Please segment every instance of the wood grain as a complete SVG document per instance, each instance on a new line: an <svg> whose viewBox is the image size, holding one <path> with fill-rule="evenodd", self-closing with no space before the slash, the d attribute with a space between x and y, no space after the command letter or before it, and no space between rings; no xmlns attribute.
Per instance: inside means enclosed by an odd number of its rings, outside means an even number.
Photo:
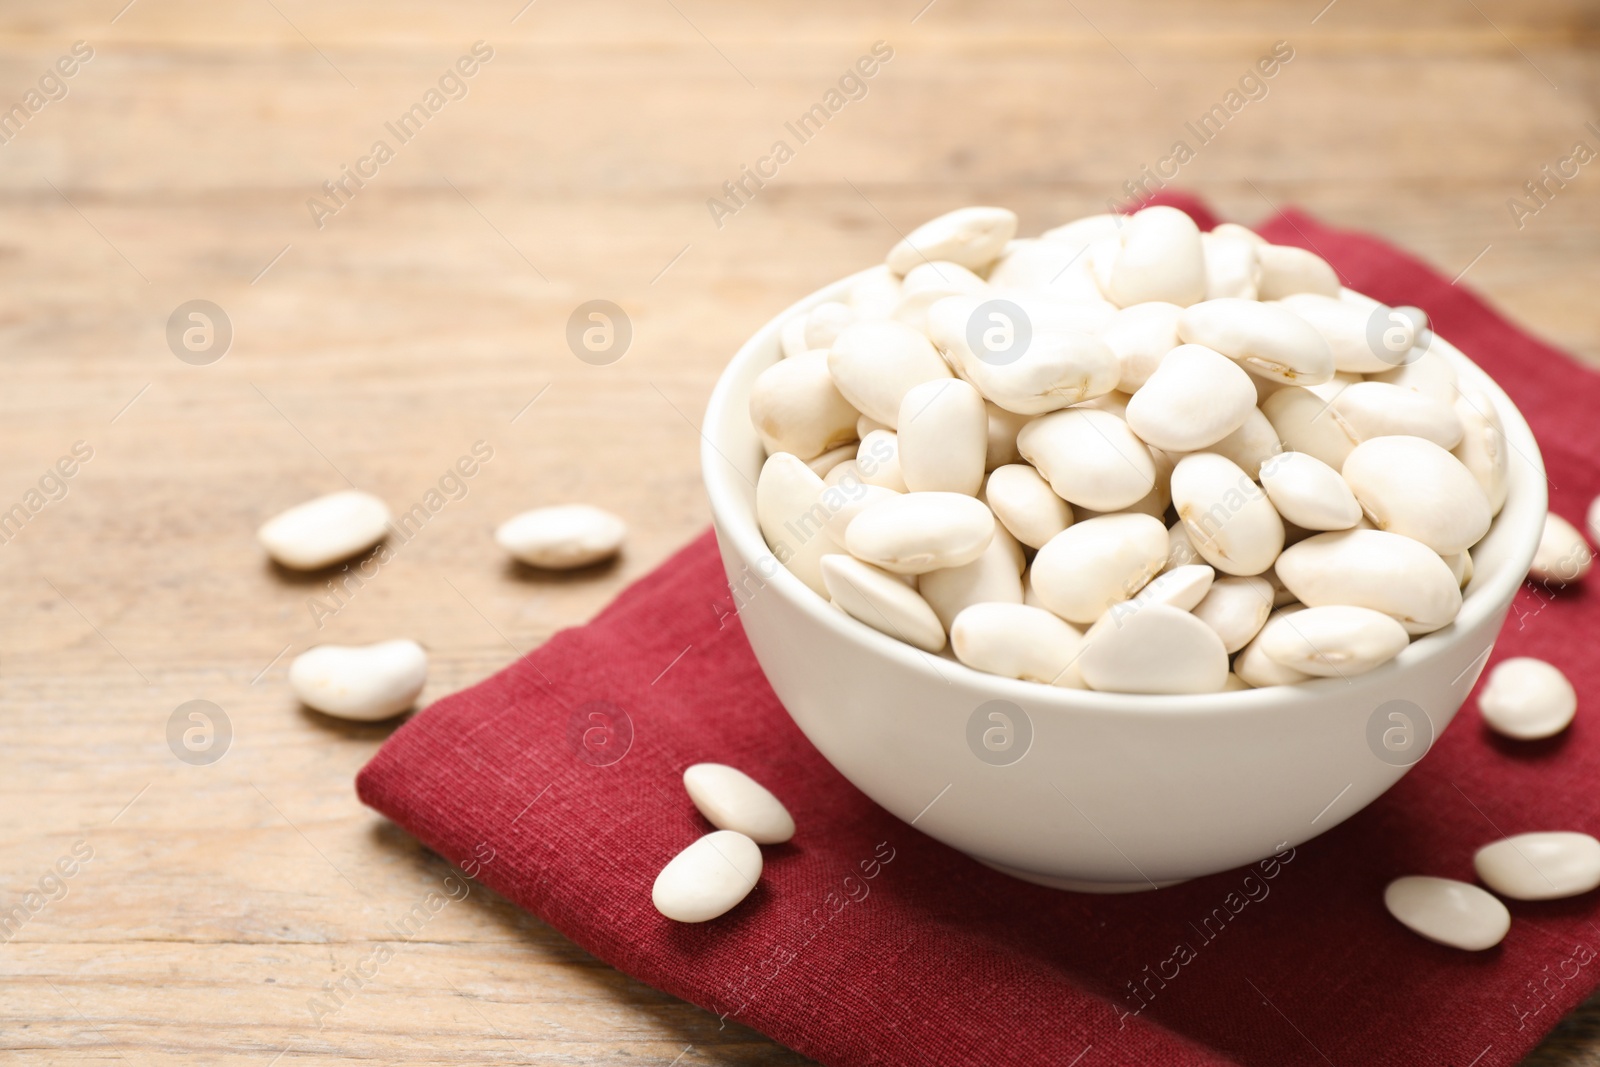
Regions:
<svg viewBox="0 0 1600 1067"><path fill-rule="evenodd" d="M518 0L329 4L298 0L31 0L0 11L0 101L18 100L79 39L95 54L0 152L0 512L21 499L78 440L94 455L0 552L0 749L0 903L13 908L80 839L94 855L0 950L0 1061L68 1063L804 1063L798 1056L618 974L483 889L446 908L343 1011L318 1021L307 1001L371 949L449 868L356 803L350 781L388 729L340 726L297 708L283 686L286 660L313 643L415 636L433 655L427 701L474 683L561 628L581 622L706 524L695 428L716 373L745 336L794 298L880 257L901 231L950 206L982 200L1015 206L1029 231L1098 209L1280 39L1296 56L1178 179L1245 223L1286 202L1385 235L1484 292L1517 321L1592 362L1600 362L1592 283L1600 263L1600 171L1585 171L1519 230L1505 204L1599 114L1594 8L1574 0L1389 3L1087 3L846 0L754 5L722 0ZM252 530L280 508L351 482L407 508L480 439L495 457L351 603L319 628L306 603L320 586L264 564ZM634 533L620 564L574 577L546 580L504 564L486 534L517 509L583 498L626 515ZM895 57L748 205L716 227L704 204L880 39ZM305 205L478 40L495 54L321 229ZM635 326L632 347L609 367L579 362L563 340L572 308L593 297L620 303ZM221 304L235 329L227 357L207 367L179 362L164 340L168 314L195 297ZM225 708L234 738L219 763L190 767L167 748L167 720L192 698ZM1561 1026L1529 1064L1600 1064L1600 1003Z"/></svg>

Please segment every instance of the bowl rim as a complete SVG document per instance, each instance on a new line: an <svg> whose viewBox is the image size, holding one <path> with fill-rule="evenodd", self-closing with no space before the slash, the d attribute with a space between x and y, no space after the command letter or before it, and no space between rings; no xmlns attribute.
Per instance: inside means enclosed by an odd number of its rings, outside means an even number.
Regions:
<svg viewBox="0 0 1600 1067"><path fill-rule="evenodd" d="M1110 693L1061 687L981 672L957 660L919 650L836 610L781 564L766 572L755 561L773 556L758 528L753 501L746 508L737 483L750 481L724 450L731 419L749 419L747 395L734 395L742 372L778 347L782 324L793 315L828 301L844 299L854 281L879 269L876 264L817 289L774 316L746 340L719 375L701 424L701 465L717 534L764 583L756 595L778 595L816 624L931 682L949 686L954 681L1042 711L1155 715L1252 714L1320 703L1335 694L1382 687L1388 680L1442 655L1514 596L1526 576L1541 535L1548 503L1547 480L1540 450L1528 423L1498 383L1441 335L1433 334L1445 357L1493 402L1513 457L1508 468L1508 499L1494 523L1507 523L1513 551L1492 573L1475 573L1456 619L1442 629L1417 637L1392 660L1353 678L1324 677L1287 685L1199 694Z"/></svg>

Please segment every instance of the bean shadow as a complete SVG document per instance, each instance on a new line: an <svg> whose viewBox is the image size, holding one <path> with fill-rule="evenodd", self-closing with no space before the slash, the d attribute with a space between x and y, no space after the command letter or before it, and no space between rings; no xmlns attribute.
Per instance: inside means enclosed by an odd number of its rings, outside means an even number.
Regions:
<svg viewBox="0 0 1600 1067"><path fill-rule="evenodd" d="M621 553L603 560L577 568L563 570L537 567L515 559L508 559L504 562L501 573L502 577L527 585L555 587L593 582L598 579L612 576L621 569L623 557Z"/></svg>

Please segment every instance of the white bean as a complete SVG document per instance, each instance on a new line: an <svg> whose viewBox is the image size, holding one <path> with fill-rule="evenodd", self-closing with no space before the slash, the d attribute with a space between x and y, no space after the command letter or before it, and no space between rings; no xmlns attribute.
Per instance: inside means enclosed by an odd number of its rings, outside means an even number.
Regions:
<svg viewBox="0 0 1600 1067"><path fill-rule="evenodd" d="M808 467L828 484L833 484L839 479L831 479L832 471L848 462L852 473L855 473L855 457L859 450L859 441L853 439L848 443L837 447L806 461Z"/></svg>
<svg viewBox="0 0 1600 1067"><path fill-rule="evenodd" d="M1331 413L1330 397L1325 397L1309 389L1292 387L1279 390L1265 399L1260 408L1281 440L1283 449L1310 454L1336 470L1340 469L1355 444Z"/></svg>
<svg viewBox="0 0 1600 1067"><path fill-rule="evenodd" d="M1259 247L1267 244L1266 239L1247 227L1232 222L1224 222L1218 224L1209 232L1219 237L1243 240L1255 246Z"/></svg>
<svg viewBox="0 0 1600 1067"><path fill-rule="evenodd" d="M832 487L844 483L847 477L857 483L864 482L854 456L859 450L859 443L851 446L845 446L844 450L850 453L851 457L830 467L821 475L826 486ZM807 465L815 474L818 470L818 461L810 461Z"/></svg>
<svg viewBox="0 0 1600 1067"><path fill-rule="evenodd" d="M782 803L768 790L745 773L727 765L712 763L696 763L685 769L682 780L689 797L699 812L716 828L742 833L758 844L776 844L789 841L795 833L794 820Z"/></svg>
<svg viewBox="0 0 1600 1067"><path fill-rule="evenodd" d="M1454 575L1444 561L1424 544L1399 534L1374 530L1354 529L1315 535L1286 549L1275 563L1275 572L1289 592L1306 605L1346 604L1370 608L1396 618L1412 634L1429 632L1451 623L1460 608L1462 596Z"/></svg>
<svg viewBox="0 0 1600 1067"><path fill-rule="evenodd" d="M1550 737L1566 729L1573 719L1577 708L1577 696L1574 688L1562 672L1550 663L1530 657L1514 657L1503 661L1490 671L1488 679L1478 698L1479 708L1485 722L1498 733L1521 740L1532 740Z"/></svg>
<svg viewBox="0 0 1600 1067"><path fill-rule="evenodd" d="M762 535L775 559L819 595L826 595L819 562L824 552L837 550L826 531L827 511L818 500L826 488L822 480L794 455L781 452L768 456L758 477L756 492L756 515Z"/></svg>
<svg viewBox="0 0 1600 1067"><path fill-rule="evenodd" d="M1369 379L1399 386L1424 395L1445 404L1455 405L1459 392L1457 373L1449 361L1436 351L1418 346L1412 349L1403 363L1383 372L1369 375Z"/></svg>
<svg viewBox="0 0 1600 1067"><path fill-rule="evenodd" d="M806 313L799 313L792 316L784 322L780 330L780 349L782 358L792 358L811 350L807 347L805 338L806 328Z"/></svg>
<svg viewBox="0 0 1600 1067"><path fill-rule="evenodd" d="M1384 891L1384 904L1392 916L1415 933L1439 944L1468 951L1481 951L1499 944L1509 930L1511 917L1504 904L1479 887L1450 879L1422 876L1408 876L1393 880Z"/></svg>
<svg viewBox="0 0 1600 1067"><path fill-rule="evenodd" d="M1163 569L1169 570L1203 561L1190 540L1181 518L1174 522L1168 529L1169 544L1168 557Z"/></svg>
<svg viewBox="0 0 1600 1067"><path fill-rule="evenodd" d="M835 387L828 366L828 353L818 350L778 361L761 372L752 387L749 404L750 416L767 452L789 451L806 461L855 439L858 413Z"/></svg>
<svg viewBox="0 0 1600 1067"><path fill-rule="evenodd" d="M1098 511L1112 511L1129 506L1149 494L1156 483L1156 463L1150 451L1121 418L1109 413L1092 409L1072 408L1043 416L1023 426L1018 436L1018 452L1047 479L1055 492L1070 503Z"/></svg>
<svg viewBox="0 0 1600 1067"><path fill-rule="evenodd" d="M1255 390L1247 374L1234 361L1202 345L1184 344L1167 353L1151 376L1127 403L1127 424L1145 443L1167 451L1186 452L1206 448L1240 428L1255 407Z"/></svg>
<svg viewBox="0 0 1600 1067"><path fill-rule="evenodd" d="M921 333L926 334L929 308L948 297L985 291L988 283L966 268L950 262L932 262L920 264L908 273L902 286L901 295L891 317Z"/></svg>
<svg viewBox="0 0 1600 1067"><path fill-rule="evenodd" d="M1266 378L1288 384L1307 386L1330 380L1334 372L1332 351L1314 328L1283 306L1233 298L1222 298L1187 306L1178 321L1179 337L1185 342L1205 345L1243 364L1247 369Z"/></svg>
<svg viewBox="0 0 1600 1067"><path fill-rule="evenodd" d="M390 718L412 707L426 683L428 663L426 652L413 640L397 639L364 646L319 645L295 658L287 672L290 689L303 704L331 716L354 721L377 721Z"/></svg>
<svg viewBox="0 0 1600 1067"><path fill-rule="evenodd" d="M856 422L856 436L858 440L865 439L866 435L875 430L893 430L893 427L878 422L865 415L859 415Z"/></svg>
<svg viewBox="0 0 1600 1067"><path fill-rule="evenodd" d="M1548 513L1530 571L1530 576L1551 585L1564 585L1581 580L1591 567L1593 553L1577 528L1559 515Z"/></svg>
<svg viewBox="0 0 1600 1067"><path fill-rule="evenodd" d="M969 495L947 492L921 492L902 495L880 501L857 514L847 529L845 547L857 558L899 574L917 574L948 567L955 567L976 560L994 536L995 520L986 505Z"/></svg>
<svg viewBox="0 0 1600 1067"><path fill-rule="evenodd" d="M1080 249L1070 242L1042 239L1014 240L1007 245L1004 253L989 272L988 281L991 286L1031 290L1047 293L1057 299L1082 299L1086 294L1099 298L1098 289L1092 285L1084 286L1081 268L1085 264Z"/></svg>
<svg viewBox="0 0 1600 1067"><path fill-rule="evenodd" d="M893 490L864 482L858 479L853 482L831 484L825 483L825 488L820 495L819 502L828 513L826 528L829 535L838 545L843 545L848 524L859 513L872 505L901 494Z"/></svg>
<svg viewBox="0 0 1600 1067"><path fill-rule="evenodd" d="M1261 272L1257 298L1263 301L1276 300L1295 293L1308 292L1334 296L1340 295L1341 286L1338 275L1328 263L1315 253L1297 247L1264 244L1256 249Z"/></svg>
<svg viewBox="0 0 1600 1067"><path fill-rule="evenodd" d="M857 410L888 426L896 427L901 400L911 388L924 382L953 377L951 371L926 337L904 324L890 320L872 320L851 325L842 331L829 350L827 360L828 368L839 391Z"/></svg>
<svg viewBox="0 0 1600 1067"><path fill-rule="evenodd" d="M1274 590L1270 582L1259 576L1226 576L1214 580L1203 599L1191 609L1192 614L1216 631L1230 656L1251 642L1264 626L1274 606Z"/></svg>
<svg viewBox="0 0 1600 1067"><path fill-rule="evenodd" d="M659 913L671 920L687 923L704 922L719 917L739 904L755 886L762 872L763 860L759 846L746 835L730 830L718 830L700 838L675 856L657 876L652 889L652 903Z"/></svg>
<svg viewBox="0 0 1600 1067"><path fill-rule="evenodd" d="M1284 519L1308 530L1325 531L1352 528L1361 520L1362 512L1360 504L1339 472L1308 453L1288 452L1275 456L1260 468L1260 483L1275 508Z"/></svg>
<svg viewBox="0 0 1600 1067"><path fill-rule="evenodd" d="M1215 569L1203 564L1191 564L1163 571L1144 585L1132 599L1112 606L1108 613L1119 616L1147 605L1159 603L1185 611L1191 611L1204 599L1215 579Z"/></svg>
<svg viewBox="0 0 1600 1067"><path fill-rule="evenodd" d="M1427 439L1445 449L1455 448L1463 434L1462 422L1452 407L1416 391L1378 381L1363 381L1350 385L1335 397L1329 411L1352 442L1359 443L1381 436L1407 435Z"/></svg>
<svg viewBox="0 0 1600 1067"><path fill-rule="evenodd" d="M823 579L832 602L853 618L889 636L928 652L937 652L945 646L945 631L933 609L922 596L894 574L842 554L831 553L823 557L820 567Z"/></svg>
<svg viewBox="0 0 1600 1067"><path fill-rule="evenodd" d="M961 611L974 604L987 603L1022 604L1023 590L1015 541L1003 526L997 526L993 538L977 559L964 565L923 573L918 580L918 592L934 611L942 626L948 629Z"/></svg>
<svg viewBox="0 0 1600 1067"><path fill-rule="evenodd" d="M1093 629L1085 637L1077 665L1090 688L1101 691L1170 694L1221 692L1228 676L1228 658L1218 634L1186 611L1160 603L1147 605Z"/></svg>
<svg viewBox="0 0 1600 1067"><path fill-rule="evenodd" d="M1071 670L1083 640L1079 631L1047 610L1022 604L1002 603L978 603L965 608L952 622L950 634L951 646L957 658L969 667L995 675L1066 687L1080 687L1077 672Z"/></svg>
<svg viewBox="0 0 1600 1067"><path fill-rule="evenodd" d="M984 279L963 265L948 261L921 262L906 274L902 286L902 296L925 291L946 291L949 295L984 291L989 285Z"/></svg>
<svg viewBox="0 0 1600 1067"><path fill-rule="evenodd" d="M1267 623L1259 637L1262 652L1280 664L1306 674L1324 677L1348 677L1366 672L1393 658L1409 644L1409 636L1403 627L1391 617L1371 609L1344 605L1325 605L1306 609Z"/></svg>
<svg viewBox="0 0 1600 1067"><path fill-rule="evenodd" d="M1102 340L1078 329L1061 326L1045 308L1012 300L1004 308L980 298L967 296L943 299L928 312L928 335L949 364L981 391L984 397L1007 410L1028 416L1056 410L1112 391L1118 380L1116 358ZM975 321L980 341L994 344L977 351L971 346ZM1018 322L1014 308L1019 308L1028 323Z"/></svg>
<svg viewBox="0 0 1600 1067"><path fill-rule="evenodd" d="M1481 392L1461 393L1452 406L1463 427L1462 439L1451 451L1471 473L1488 499L1493 514L1498 515L1508 495L1510 451L1498 412L1490 398Z"/></svg>
<svg viewBox="0 0 1600 1067"><path fill-rule="evenodd" d="M1119 248L1111 263L1106 297L1121 307L1151 301L1163 301L1186 307L1204 299L1206 294L1206 263L1198 227L1187 214L1173 207L1155 206L1137 212L1121 227Z"/></svg>
<svg viewBox="0 0 1600 1067"><path fill-rule="evenodd" d="M840 301L830 301L818 305L808 312L805 320L804 339L806 350L826 350L832 345L840 333L848 326L857 321L858 316L854 308Z"/></svg>
<svg viewBox="0 0 1600 1067"><path fill-rule="evenodd" d="M497 528L495 535L496 542L518 560L529 565L549 569L571 569L591 565L616 555L621 549L627 534L627 525L622 519L600 508L583 504L568 504L539 508L524 512L508 520Z"/></svg>
<svg viewBox="0 0 1600 1067"><path fill-rule="evenodd" d="M880 264L855 279L849 290L848 303L856 313L858 319L883 319L892 317L901 297L901 279L895 276L885 264Z"/></svg>
<svg viewBox="0 0 1600 1067"><path fill-rule="evenodd" d="M1395 349L1386 346L1392 342L1400 353L1409 352L1415 340L1414 323L1404 316L1395 314L1376 338L1369 337L1369 323L1374 312L1362 306L1318 293L1301 293L1285 297L1279 302L1312 325L1328 344L1337 370L1356 373L1381 373L1393 369L1396 360Z"/></svg>
<svg viewBox="0 0 1600 1067"><path fill-rule="evenodd" d="M1471 474L1453 455L1432 442L1415 436L1383 436L1363 442L1354 449L1343 467L1343 476L1368 518L1379 529L1404 535L1422 542L1443 556L1463 551L1480 541L1493 521L1487 499Z"/></svg>
<svg viewBox="0 0 1600 1067"><path fill-rule="evenodd" d="M1267 461L1283 453L1283 445L1271 422L1259 408L1252 408L1239 428L1206 449L1232 461L1253 479L1259 480L1261 468Z"/></svg>
<svg viewBox="0 0 1600 1067"><path fill-rule="evenodd" d="M991 471L1001 466L1017 462L1021 458L1016 446L1016 439L1021 427L1031 420L1031 416L1010 412L985 399L984 403L987 416L987 429L985 471Z"/></svg>
<svg viewBox="0 0 1600 1067"><path fill-rule="evenodd" d="M1106 213L1083 217L1044 231L1040 236L1039 240L1065 245L1077 250L1086 249L1096 241L1109 237L1116 237L1130 217L1124 214Z"/></svg>
<svg viewBox="0 0 1600 1067"><path fill-rule="evenodd" d="M1206 268L1206 286L1205 299L1232 297L1254 300L1258 298L1261 270L1256 252L1259 242L1213 231L1201 235Z"/></svg>
<svg viewBox="0 0 1600 1067"><path fill-rule="evenodd" d="M947 491L976 496L982 486L988 446L988 416L982 396L968 383L958 379L941 379L916 385L906 393L898 412L898 444L901 473L909 491Z"/></svg>
<svg viewBox="0 0 1600 1067"><path fill-rule="evenodd" d="M984 496L998 521L1025 545L1037 549L1074 522L1072 507L1053 492L1046 480L1032 467L1026 464L1009 464L997 468L988 476Z"/></svg>
<svg viewBox="0 0 1600 1067"><path fill-rule="evenodd" d="M1482 847L1473 856L1474 867L1480 879L1499 895L1518 900L1547 900L1576 896L1600 887L1600 841L1586 833L1554 831L1517 834Z"/></svg>
<svg viewBox="0 0 1600 1067"><path fill-rule="evenodd" d="M1183 309L1175 304L1158 301L1134 304L1119 310L1100 335L1116 357L1119 375L1117 389L1131 394L1146 382L1165 355L1180 344L1177 334L1177 321Z"/></svg>
<svg viewBox="0 0 1600 1067"><path fill-rule="evenodd" d="M1164 567L1168 552L1167 531L1160 521L1149 516L1133 513L1102 516L1076 523L1051 539L1037 554L1029 574L1036 595L1047 608L1071 623L1088 624L1094 622L1114 604L1129 599Z"/></svg>
<svg viewBox="0 0 1600 1067"><path fill-rule="evenodd" d="M1018 217L1012 212L1000 207L975 206L960 208L923 223L907 235L889 251L886 261L891 271L902 276L921 263L944 260L956 263L976 271L986 267L997 259L1006 245L1016 234Z"/></svg>
<svg viewBox="0 0 1600 1067"><path fill-rule="evenodd" d="M1282 685L1291 685L1310 680L1313 676L1284 665L1269 657L1262 646L1260 632L1238 653L1233 662L1233 671L1252 688L1264 688ZM1290 604L1279 608L1271 614L1262 629L1285 616L1305 609L1302 605Z"/></svg>
<svg viewBox="0 0 1600 1067"><path fill-rule="evenodd" d="M1181 459L1172 473L1171 484L1173 503L1188 532L1189 539L1208 564L1230 575L1256 575L1271 567L1284 545L1285 533L1282 521L1263 491L1237 464L1212 453L1194 453Z"/></svg>
<svg viewBox="0 0 1600 1067"><path fill-rule="evenodd" d="M891 430L875 430L862 438L856 454L857 470L861 479L867 483L902 493L908 492L899 456L898 434Z"/></svg>
<svg viewBox="0 0 1600 1067"><path fill-rule="evenodd" d="M355 490L346 490L325 495L287 509L266 522L257 531L258 540L273 559L284 567L307 571L317 570L357 555L376 545L386 535L391 516L385 504L373 495Z"/></svg>

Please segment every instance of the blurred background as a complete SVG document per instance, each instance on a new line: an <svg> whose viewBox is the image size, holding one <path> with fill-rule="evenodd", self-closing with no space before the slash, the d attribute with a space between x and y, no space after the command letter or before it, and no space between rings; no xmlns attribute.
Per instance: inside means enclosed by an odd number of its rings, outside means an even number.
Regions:
<svg viewBox="0 0 1600 1067"><path fill-rule="evenodd" d="M283 682L287 661L313 644L415 637L433 656L425 703L478 681L561 628L580 623L707 525L696 429L716 374L744 339L793 300L874 261L921 220L967 203L1011 206L1027 234L1130 200L1130 183L1192 191L1246 225L1288 204L1385 237L1480 292L1520 325L1593 363L1600 358L1595 282L1600 261L1600 8L1573 0L1309 0L1289 2L866 0L747 4L712 0L460 0L453 3L246 0L12 0L0 10L0 465L0 750L0 914L33 894L23 921L0 929L0 1058L53 1063L676 1063L802 1063L765 1039L630 981L480 888L441 912L361 996L325 1019L308 1002L387 937L386 923L450 876L450 867L358 805L350 781L393 725L346 726L299 709ZM299 579L266 564L253 530L285 506L354 484L407 511L480 441L493 453L377 576L331 613L312 608L329 576ZM601 571L550 579L507 565L488 534L511 513L565 500L606 506L633 526L625 558ZM168 724L193 699L223 712L207 759L180 758ZM1529 1062L1600 1064L1591 1004ZM604 358L568 341L575 310L598 299L617 306Z"/></svg>

